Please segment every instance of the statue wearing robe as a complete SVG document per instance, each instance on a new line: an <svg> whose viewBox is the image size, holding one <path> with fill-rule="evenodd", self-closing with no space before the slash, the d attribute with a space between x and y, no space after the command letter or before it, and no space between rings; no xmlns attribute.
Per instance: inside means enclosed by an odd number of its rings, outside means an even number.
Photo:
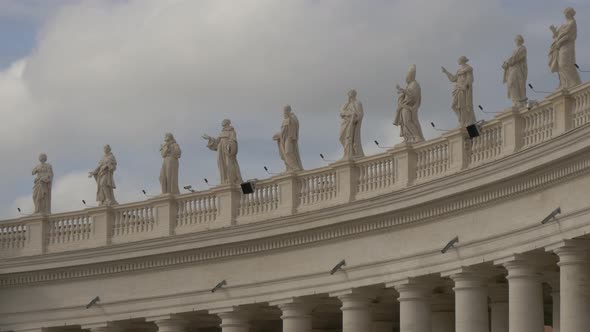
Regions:
<svg viewBox="0 0 590 332"><path fill-rule="evenodd" d="M33 200L35 209L34 214L51 214L51 194L53 175L52 166L46 162L47 158L45 154L41 154L39 158L40 164L35 167L32 171L32 175L36 175L33 188Z"/></svg>
<svg viewBox="0 0 590 332"><path fill-rule="evenodd" d="M89 177L94 177L97 184L96 202L99 202L99 206L106 206L118 204L114 195L114 190L116 187L114 179L114 172L116 169L117 163L109 145L107 145L103 148L105 153L95 170L89 172Z"/></svg>
<svg viewBox="0 0 590 332"><path fill-rule="evenodd" d="M161 146L160 150L163 161L160 173L159 182L160 180L162 194L168 193L173 194L180 194L178 183L179 167L179 159L181 156L181 150L174 138L172 134L168 133L165 137L165 143Z"/></svg>
<svg viewBox="0 0 590 332"><path fill-rule="evenodd" d="M581 84L581 80L578 72L575 66L576 62L575 53L575 43L577 36L577 24L574 18L575 12L572 8L568 8L564 11L567 21L563 25L558 28L552 26L550 27L553 33L553 41L549 53L549 66L552 72L558 73L560 83L559 88L569 88Z"/></svg>
<svg viewBox="0 0 590 332"><path fill-rule="evenodd" d="M286 172L292 172L299 171L303 169L298 147L299 127L299 123L297 117L292 112L290 106L285 106L284 111L284 118L281 127L281 131L273 136L273 139L277 141L280 157L285 162Z"/></svg>
<svg viewBox="0 0 590 332"><path fill-rule="evenodd" d="M348 94L349 99L347 103L342 106L340 114L341 120L340 132L339 139L344 149L344 155L342 159L350 159L364 156L361 140L361 127L364 114L363 108L361 102L356 99L356 90L350 90Z"/></svg>
<svg viewBox="0 0 590 332"><path fill-rule="evenodd" d="M503 65L504 72L503 83L507 84L508 98L512 99L513 106L522 106L527 99L526 90L526 83L528 74L527 57L527 49L523 44L524 40L520 34L516 39L517 47L513 52L510 58L505 61Z"/></svg>
<svg viewBox="0 0 590 332"><path fill-rule="evenodd" d="M399 94L396 114L395 119L393 124L400 127L400 136L404 138L404 142L413 143L424 141L423 135L418 117L418 112L421 102L421 90L420 86L416 80L416 66L412 65L406 78L407 87L403 89L397 85L398 94Z"/></svg>
<svg viewBox="0 0 590 332"><path fill-rule="evenodd" d="M473 68L467 64L467 58L463 56L459 60L460 67L455 74L449 73L443 66L443 71L451 82L455 83L452 95L452 103L451 107L455 114L457 115L460 126L464 128L476 122L473 106L473 85L474 79L473 72Z"/></svg>
<svg viewBox="0 0 590 332"><path fill-rule="evenodd" d="M222 123L222 130L217 138L209 137L207 134L202 137L208 140L207 148L218 152L218 165L221 184L238 184L242 182L241 173L237 159L238 147L237 136L235 131L231 124L230 120L225 119Z"/></svg>

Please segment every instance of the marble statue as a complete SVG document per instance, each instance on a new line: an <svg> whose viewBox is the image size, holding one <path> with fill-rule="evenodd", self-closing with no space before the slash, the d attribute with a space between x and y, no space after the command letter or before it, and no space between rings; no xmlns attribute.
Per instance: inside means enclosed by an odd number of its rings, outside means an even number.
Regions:
<svg viewBox="0 0 590 332"><path fill-rule="evenodd" d="M163 159L163 163L161 168L159 180L160 181L162 194L170 193L171 194L180 194L178 183L179 167L179 159L181 156L181 149L171 133L166 133L164 141L160 148L161 155Z"/></svg>
<svg viewBox="0 0 590 332"><path fill-rule="evenodd" d="M398 94L398 101L396 114L393 124L400 127L400 135L406 143L414 143L424 141L424 139L418 116L418 112L421 102L421 88L416 79L416 66L412 64L406 77L406 88L401 88L398 84L396 87Z"/></svg>
<svg viewBox="0 0 590 332"><path fill-rule="evenodd" d="M468 60L466 56L461 56L458 60L459 68L455 74L450 73L444 66L442 70L447 76L450 81L455 83L452 95L452 109L456 114L458 118L460 126L464 128L476 122L473 106L473 85L474 79L473 72L473 68L467 64Z"/></svg>
<svg viewBox="0 0 590 332"><path fill-rule="evenodd" d="M361 102L356 99L357 94L356 90L353 89L348 92L348 100L342 107L340 112L341 122L339 139L344 149L344 155L342 159L350 159L364 156L361 140L361 127L364 114L363 108Z"/></svg>
<svg viewBox="0 0 590 332"><path fill-rule="evenodd" d="M297 117L293 113L290 105L286 105L283 110L283 116L284 118L281 127L281 131L273 136L273 139L277 141L278 146L281 159L284 161L286 168L286 172L292 172L299 171L303 169L298 147L299 129L299 123Z"/></svg>
<svg viewBox="0 0 590 332"><path fill-rule="evenodd" d="M35 175L33 190L34 214L51 214L51 194L53 175L52 166L47 161L47 156L45 153L41 153L39 157L40 164L35 167L32 171L32 175Z"/></svg>
<svg viewBox="0 0 590 332"><path fill-rule="evenodd" d="M99 202L99 206L106 206L118 204L114 195L114 189L116 188L114 180L114 172L116 169L117 163L109 145L104 145L104 155L98 164L95 170L89 172L89 178L93 176L97 184L96 202Z"/></svg>
<svg viewBox="0 0 590 332"><path fill-rule="evenodd" d="M577 36L577 24L574 17L576 13L573 8L569 7L563 11L567 22L557 28L551 24L550 28L553 34L553 41L550 48L549 55L549 66L552 72L558 73L560 83L559 88L569 88L577 85L581 83L580 77L576 67L575 50L575 43Z"/></svg>
<svg viewBox="0 0 590 332"><path fill-rule="evenodd" d="M235 130L231 125L231 121L228 119L222 120L222 131L216 139L206 134L201 136L208 141L207 147L214 151L218 151L218 168L219 168L221 184L238 184L242 182L239 166L237 159L238 147L237 136Z"/></svg>
<svg viewBox="0 0 590 332"><path fill-rule="evenodd" d="M527 99L526 90L526 85L528 73L527 60L527 50L524 44L524 39L521 35L517 35L515 39L516 47L511 56L503 63L502 67L504 70L503 83L507 84L508 96L512 101L514 107L519 107L525 105Z"/></svg>

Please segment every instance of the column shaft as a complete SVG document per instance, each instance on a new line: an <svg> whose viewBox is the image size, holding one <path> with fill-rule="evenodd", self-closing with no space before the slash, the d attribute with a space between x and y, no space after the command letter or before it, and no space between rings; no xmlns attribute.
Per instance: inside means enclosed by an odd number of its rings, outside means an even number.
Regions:
<svg viewBox="0 0 590 332"><path fill-rule="evenodd" d="M504 264L508 271L509 295L509 331L530 332L544 331L544 315L542 285L541 275L535 266L525 260L515 260Z"/></svg>
<svg viewBox="0 0 590 332"><path fill-rule="evenodd" d="M311 305L302 303L286 303L284 304L280 304L279 307L282 311L282 316L281 316L283 327L283 332L312 332L312 317L311 312L313 308Z"/></svg>
<svg viewBox="0 0 590 332"><path fill-rule="evenodd" d="M366 295L354 293L338 296L342 303L341 309L342 313L343 332L364 332L371 331L372 323L372 315L371 306L372 298Z"/></svg>
<svg viewBox="0 0 590 332"><path fill-rule="evenodd" d="M216 314L220 317L221 321L220 326L223 332L249 332L250 325L246 316L242 312L238 312L232 311L234 312L224 312Z"/></svg>
<svg viewBox="0 0 590 332"><path fill-rule="evenodd" d="M590 282L589 255L585 250L574 247L566 247L555 250L559 257L560 275L560 311L559 328L560 332L587 332L590 326Z"/></svg>
<svg viewBox="0 0 590 332"><path fill-rule="evenodd" d="M485 283L485 278L478 274L467 272L462 272L451 276L455 283L454 292L455 290L455 332L485 332L489 330L488 307L488 302L487 298L488 294L487 287Z"/></svg>
<svg viewBox="0 0 590 332"><path fill-rule="evenodd" d="M431 289L423 285L409 284L395 286L399 294L400 310L400 332L432 332L431 317Z"/></svg>

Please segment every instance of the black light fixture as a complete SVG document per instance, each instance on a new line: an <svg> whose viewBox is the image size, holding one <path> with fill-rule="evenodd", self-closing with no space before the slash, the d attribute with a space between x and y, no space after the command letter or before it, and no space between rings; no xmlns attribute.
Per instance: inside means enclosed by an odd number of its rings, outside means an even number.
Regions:
<svg viewBox="0 0 590 332"><path fill-rule="evenodd" d="M94 305L98 302L100 301L100 300L99 296L97 296L91 300L86 306L86 309L88 309Z"/></svg>
<svg viewBox="0 0 590 332"><path fill-rule="evenodd" d="M321 159L327 162L335 162L335 160L326 159L322 153L318 154L320 155Z"/></svg>
<svg viewBox="0 0 590 332"><path fill-rule="evenodd" d="M449 241L441 251L442 254L446 253L449 249L453 248L455 244L459 242L459 240L458 236L457 236L450 241Z"/></svg>
<svg viewBox="0 0 590 332"><path fill-rule="evenodd" d="M226 280L223 280L217 284L211 291L213 293L220 289L224 286L228 284L227 283Z"/></svg>
<svg viewBox="0 0 590 332"><path fill-rule="evenodd" d="M191 185L186 185L188 186L185 186L182 188L192 193L196 192L195 191L194 188L193 190Z"/></svg>
<svg viewBox="0 0 590 332"><path fill-rule="evenodd" d="M586 73L590 72L590 71L586 70L582 70L578 64L576 62L575 66L578 70L580 72Z"/></svg>
<svg viewBox="0 0 590 332"><path fill-rule="evenodd" d="M263 166L264 169L267 174L272 175L280 174L281 173L270 172L268 167L267 166Z"/></svg>
<svg viewBox="0 0 590 332"><path fill-rule="evenodd" d="M541 221L541 224L545 224L546 223L553 220L557 220L556 216L561 213L561 211L560 207L558 207L554 210L546 217Z"/></svg>
<svg viewBox="0 0 590 332"><path fill-rule="evenodd" d="M379 147L380 148L385 149L394 148L392 147L384 147L380 146L379 142L376 140L374 140L375 145Z"/></svg>
<svg viewBox="0 0 590 332"><path fill-rule="evenodd" d="M335 274L338 270L342 269L342 267L346 266L346 263L344 259L343 259L332 269L330 273L331 275Z"/></svg>
<svg viewBox="0 0 590 332"><path fill-rule="evenodd" d="M241 183L240 186L243 194L251 194L255 192L255 181L252 180L248 180L248 181Z"/></svg>
<svg viewBox="0 0 590 332"><path fill-rule="evenodd" d="M538 91L534 89L533 85L529 83L528 86L533 92L543 94L549 94L552 92L544 91Z"/></svg>
<svg viewBox="0 0 590 332"><path fill-rule="evenodd" d="M503 113L501 112L495 112L489 111L485 111L482 105L478 105L478 107L480 110L482 112L486 114L494 114ZM526 101L526 98L525 99Z"/></svg>
<svg viewBox="0 0 590 332"><path fill-rule="evenodd" d="M433 123L435 122L430 122L431 125L435 130L443 132L449 132L450 130L445 129L441 129L437 128L435 124Z"/></svg>

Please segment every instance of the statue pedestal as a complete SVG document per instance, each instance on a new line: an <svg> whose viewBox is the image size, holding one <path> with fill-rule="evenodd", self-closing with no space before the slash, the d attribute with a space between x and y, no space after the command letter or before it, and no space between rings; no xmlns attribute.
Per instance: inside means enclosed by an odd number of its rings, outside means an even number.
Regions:
<svg viewBox="0 0 590 332"><path fill-rule="evenodd" d="M212 190L218 199L218 214L216 220L210 225L210 229L214 229L228 227L236 224L236 219L238 212L240 202L241 192L239 184L227 184L218 186L213 189Z"/></svg>
<svg viewBox="0 0 590 332"><path fill-rule="evenodd" d="M395 179L395 187L406 187L412 185L416 178L416 154L411 144L404 142L396 145L388 152L393 153L395 169L394 173Z"/></svg>
<svg viewBox="0 0 590 332"><path fill-rule="evenodd" d="M23 249L23 255L38 255L42 254L46 252L46 240L47 232L48 216L43 214L33 214L35 215L28 216L21 218L26 228L27 237L25 245Z"/></svg>
<svg viewBox="0 0 590 332"><path fill-rule="evenodd" d="M155 213L155 218L157 222L155 231L162 236L167 236L174 235L175 231L175 227L177 214L177 206L174 194L167 194L163 194L149 200L150 203L153 204L153 208Z"/></svg>
<svg viewBox="0 0 590 332"><path fill-rule="evenodd" d="M358 180L359 174L359 170L355 163L354 159L346 159L330 164L331 168L335 169L336 173L337 191L337 200L342 203L348 203L353 201L356 194Z"/></svg>

